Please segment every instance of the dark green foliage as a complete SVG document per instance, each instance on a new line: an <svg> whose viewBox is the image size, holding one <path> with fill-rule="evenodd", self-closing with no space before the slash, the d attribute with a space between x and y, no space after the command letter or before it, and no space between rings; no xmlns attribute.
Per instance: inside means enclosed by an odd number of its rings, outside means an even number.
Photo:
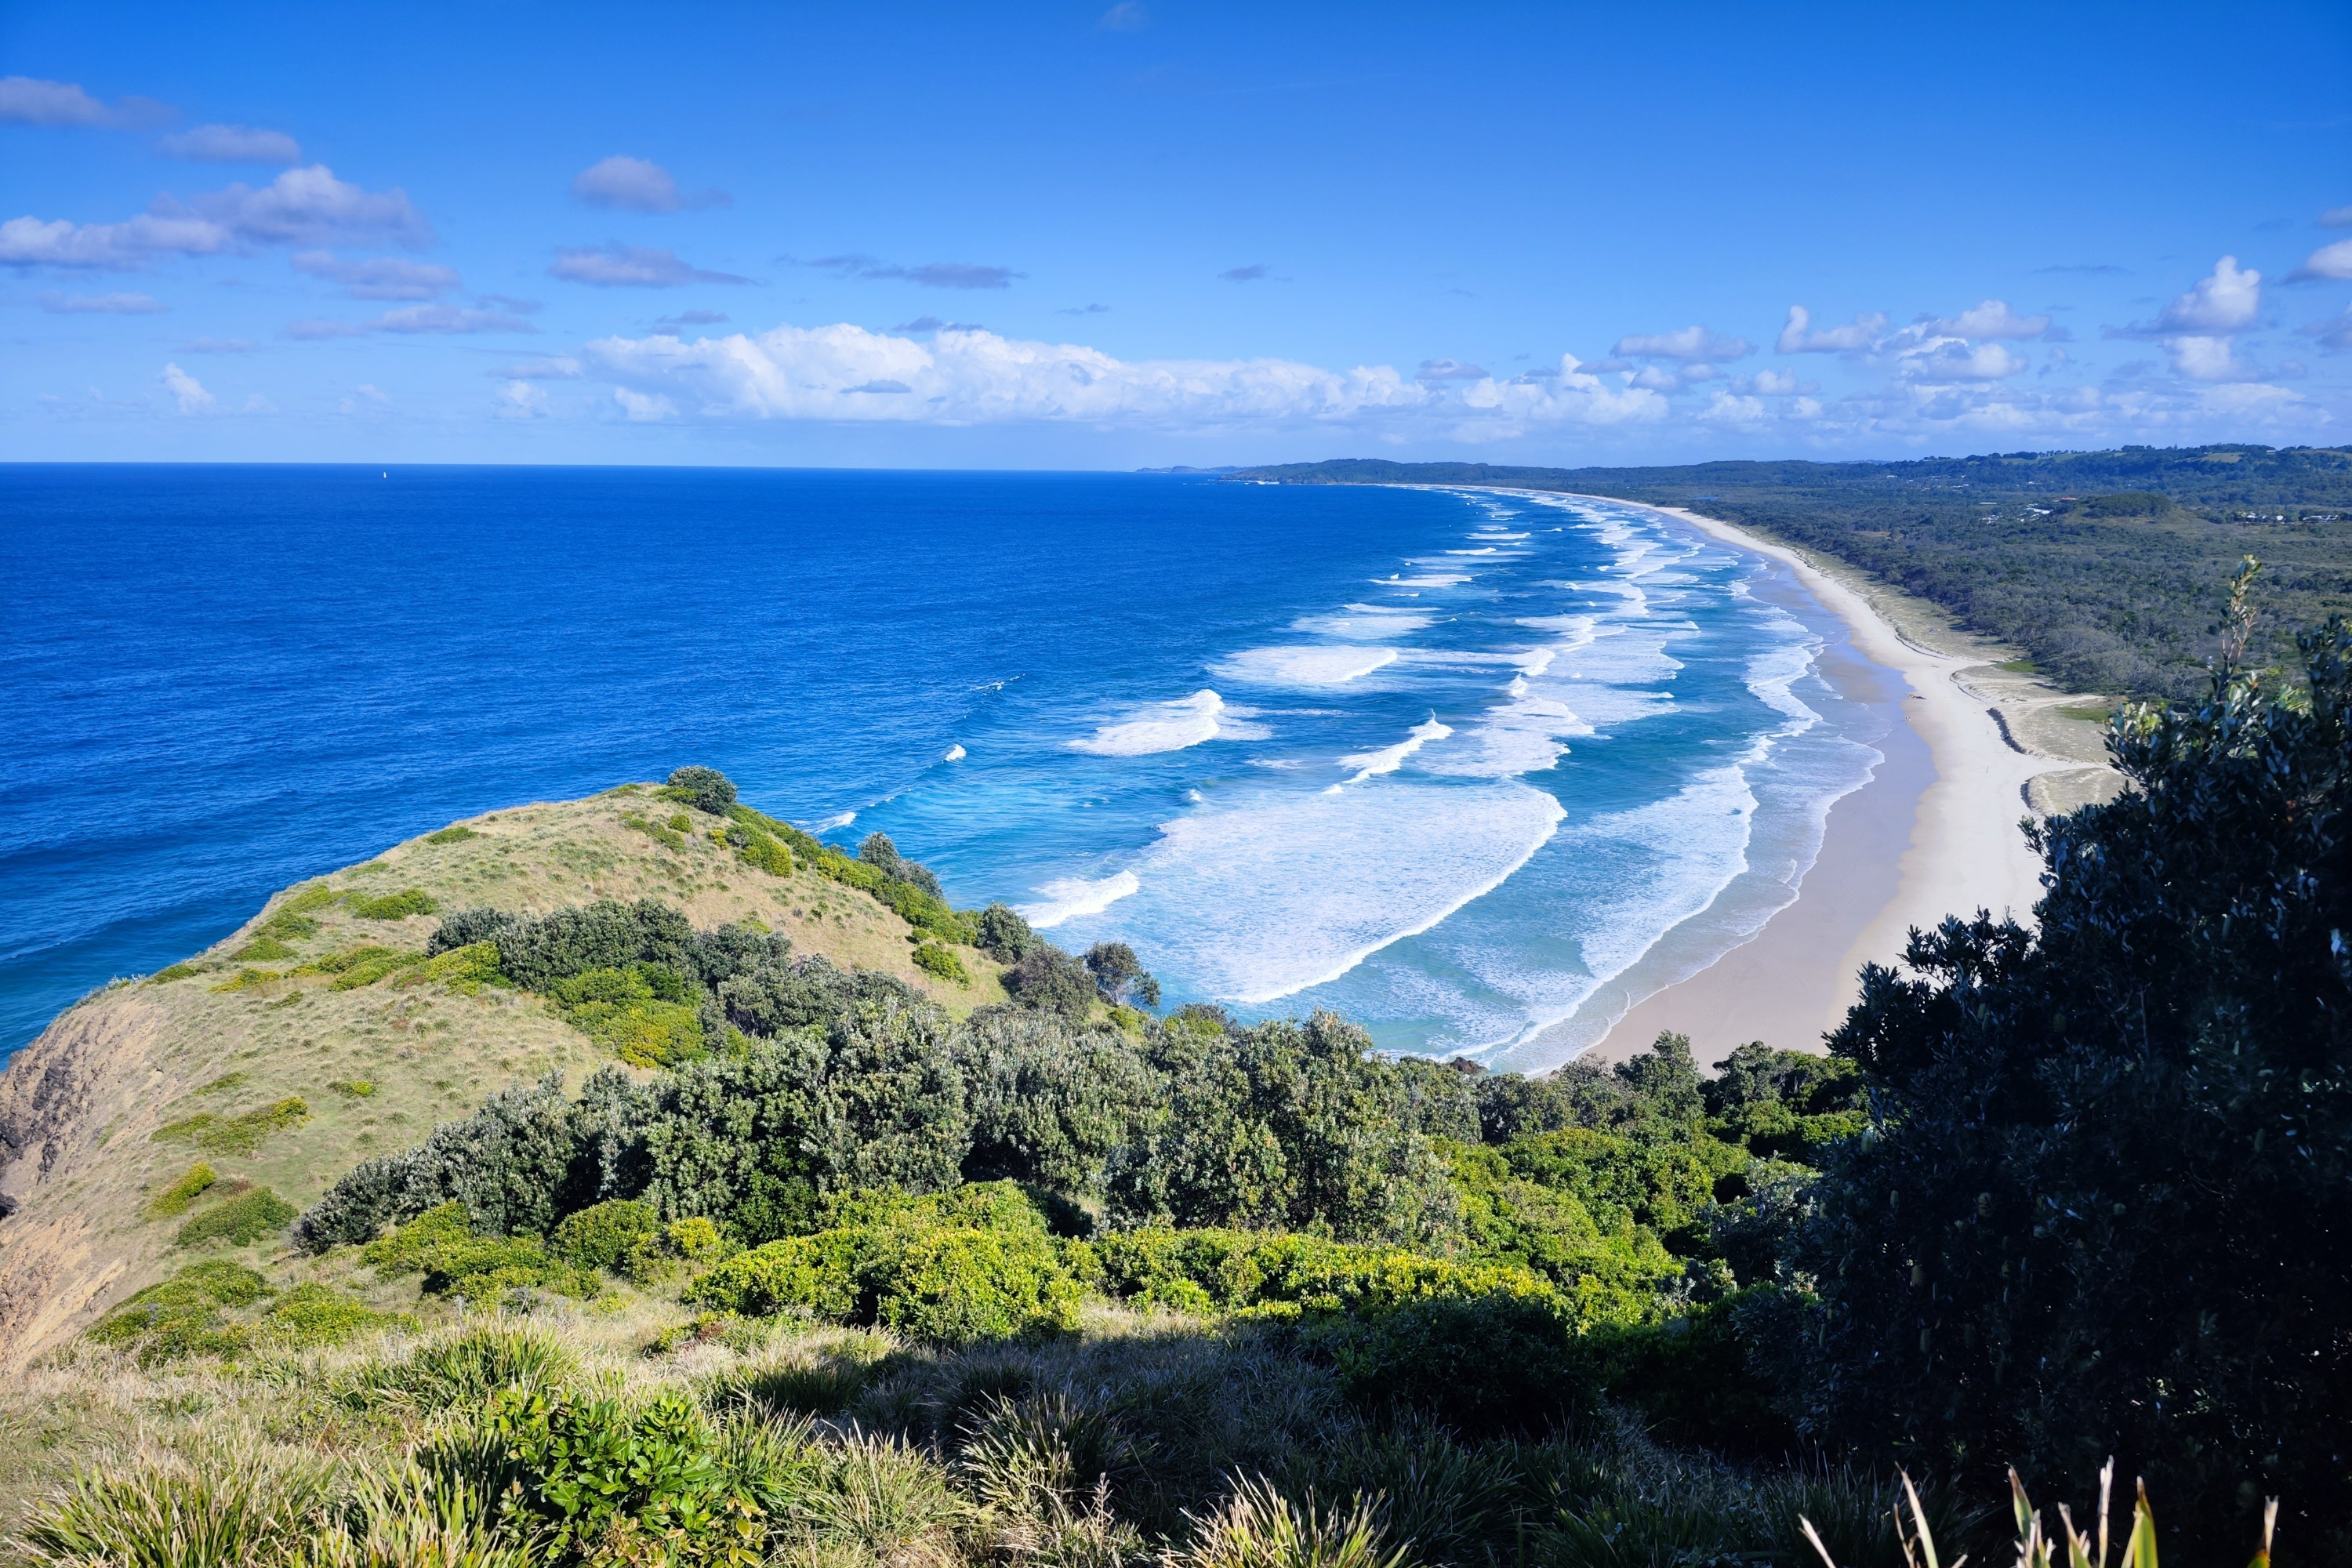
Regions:
<svg viewBox="0 0 2352 1568"><path fill-rule="evenodd" d="M695 934L685 915L654 900L641 900L628 905L608 900L558 910L542 917L518 921L489 937L498 946L502 972L517 984L532 991L550 992L556 982L599 969L616 969L638 963L660 964L678 971L688 967ZM484 940L469 928L462 933L470 941ZM436 937L436 947L462 945Z"/></svg>
<svg viewBox="0 0 2352 1568"><path fill-rule="evenodd" d="M661 1230L660 1219L652 1205L637 1200L615 1199L594 1205L568 1215L556 1226L550 1246L556 1257L578 1268L594 1270L616 1269L631 1251Z"/></svg>
<svg viewBox="0 0 2352 1568"><path fill-rule="evenodd" d="M485 1235L473 1228L463 1205L453 1201L424 1214L362 1248L362 1260L390 1274L422 1273L424 1289L430 1294L464 1296L475 1300L493 1299L516 1289L539 1288L568 1296L594 1296L601 1285L594 1273L551 1256L545 1245L536 1236L507 1237Z"/></svg>
<svg viewBox="0 0 2352 1568"><path fill-rule="evenodd" d="M1828 1144L1860 1132L1867 1121L1861 1073L1849 1059L1808 1053L1770 1050L1759 1041L1736 1048L1704 1089L1710 1126L1722 1136L1743 1143L1759 1155L1815 1163Z"/></svg>
<svg viewBox="0 0 2352 1568"><path fill-rule="evenodd" d="M576 1356L551 1333L537 1325L493 1323L422 1345L396 1362L366 1363L352 1372L337 1389L340 1398L361 1408L394 1406L428 1414L482 1402L494 1392L511 1387L530 1391L560 1387L573 1381L580 1370Z"/></svg>
<svg viewBox="0 0 2352 1568"><path fill-rule="evenodd" d="M1606 1326L1585 1344L1586 1363L1614 1402L1641 1415L1654 1433L1664 1440L1747 1458L1773 1459L1800 1450L1799 1434L1777 1405L1777 1392L1758 1372L1743 1328L1738 1297L1695 1306L1685 1312L1651 1322Z"/></svg>
<svg viewBox="0 0 2352 1568"><path fill-rule="evenodd" d="M2021 646L2061 681L2091 690L2192 698L2204 688L2204 662L2219 649L2225 597L2218 586L2251 547L2274 567L2274 596L2257 630L2257 663L2292 659L2292 629L2352 607L2352 455L2343 450L2231 445L2083 453L2021 453L1891 463L1719 462L1675 468L1554 469L1360 460L1286 466L1232 475L1300 482L1486 484L1606 495L1697 510L1841 559L1948 609L1968 627Z"/></svg>
<svg viewBox="0 0 2352 1568"><path fill-rule="evenodd" d="M953 950L935 941L925 941L916 946L911 954L912 960L918 967L938 977L960 984L969 984L971 976L960 958Z"/></svg>
<svg viewBox="0 0 2352 1568"><path fill-rule="evenodd" d="M970 1146L961 1164L965 1178L979 1181L1009 1178L1097 1202L1104 1190L1108 1162L1154 1107L1160 1083L1139 1046L1116 1029L1070 1030L1046 1016L996 1007L976 1013L954 1044L972 1119Z"/></svg>
<svg viewBox="0 0 2352 1568"><path fill-rule="evenodd" d="M1038 941L1002 976L1006 991L1024 1006L1055 1013L1073 1020L1083 1019L1091 1010L1097 995L1092 975L1079 960L1050 944Z"/></svg>
<svg viewBox="0 0 2352 1568"><path fill-rule="evenodd" d="M443 919L425 948L429 958L455 950L478 944L492 944L520 923L518 917L486 907L453 912Z"/></svg>
<svg viewBox="0 0 2352 1568"><path fill-rule="evenodd" d="M230 1246L244 1247L284 1230L296 1215L295 1208L264 1186L227 1199L185 1222L178 1231L173 1245L188 1248L215 1240L226 1240Z"/></svg>
<svg viewBox="0 0 2352 1568"><path fill-rule="evenodd" d="M257 1321L262 1337L273 1345L289 1349L310 1349L339 1344L362 1332L400 1321L371 1309L357 1300L317 1282L299 1284L271 1301Z"/></svg>
<svg viewBox="0 0 2352 1568"><path fill-rule="evenodd" d="M1168 1079L1166 1114L1140 1131L1118 1160L1109 1188L1112 1212L1127 1222L1318 1231L1349 1240L1415 1241L1447 1237L1459 1224L1452 1190L1429 1141L1409 1129L1410 1100L1398 1073L1367 1058L1371 1041L1360 1028L1319 1011L1305 1023L1276 1021L1230 1033L1197 1016L1182 1016L1158 1031L1151 1050L1152 1066Z"/></svg>
<svg viewBox="0 0 2352 1568"><path fill-rule="evenodd" d="M925 867L901 857L893 841L885 834L877 832L867 836L859 845L858 858L894 880L908 883L936 900L944 900L944 895L937 878Z"/></svg>
<svg viewBox="0 0 2352 1568"><path fill-rule="evenodd" d="M505 1479L509 1485L482 1488L498 1500L508 1529L541 1541L537 1561L562 1564L651 1559L684 1565L756 1561L762 1516L754 1492L722 1462L719 1434L688 1396L673 1390L641 1406L562 1390L509 1388L493 1394L478 1427L478 1447L455 1436L440 1439L419 1457L427 1470Z"/></svg>
<svg viewBox="0 0 2352 1568"><path fill-rule="evenodd" d="M1343 1315L1302 1325L1298 1340L1308 1354L1332 1364L1345 1397L1369 1409L1418 1413L1459 1431L1485 1434L1535 1432L1587 1413L1599 1404L1600 1388L1589 1358L1580 1352L1560 1314L1538 1298L1498 1294L1412 1300L1385 1310Z"/></svg>
<svg viewBox="0 0 2352 1568"><path fill-rule="evenodd" d="M598 969L551 983L550 994L564 1019L634 1066L653 1067L672 1065L699 1057L706 1049L698 994L676 970L665 964L639 963L618 968Z"/></svg>
<svg viewBox="0 0 2352 1568"><path fill-rule="evenodd" d="M1565 1321L1577 1321L1580 1309L1535 1273L1514 1264L1437 1258L1394 1247L1361 1246L1286 1233L1147 1226L1104 1234L1093 1242L1106 1290L1120 1298L1191 1312L1249 1312L1282 1320L1320 1313L1383 1311L1410 1301L1506 1297L1536 1301Z"/></svg>
<svg viewBox="0 0 2352 1568"><path fill-rule="evenodd" d="M1075 1327L1093 1258L1086 1246L1053 1237L1045 1217L1010 1184L976 1184L940 1196L916 1199L875 1194L829 1208L827 1227L807 1236L771 1242L719 1266L698 1279L687 1293L688 1301L730 1311L763 1315L797 1309L834 1322L885 1326L915 1338L947 1343L1011 1338Z"/></svg>
<svg viewBox="0 0 2352 1568"><path fill-rule="evenodd" d="M454 825L424 836L424 842L436 846L463 842L481 836L477 831L463 825Z"/></svg>
<svg viewBox="0 0 2352 1568"><path fill-rule="evenodd" d="M1003 964L1015 964L1042 941L1022 917L1009 906L1000 901L989 904L977 916L974 945Z"/></svg>
<svg viewBox="0 0 2352 1568"><path fill-rule="evenodd" d="M1116 1007L1136 1004L1156 1010L1160 1002L1160 988L1156 979L1143 969L1132 948L1127 943L1107 942L1095 943L1085 955L1084 963L1102 1000Z"/></svg>
<svg viewBox="0 0 2352 1568"><path fill-rule="evenodd" d="M677 768L669 775L665 787L660 793L664 797L677 800L716 816L726 816L738 799L736 787L724 774L714 769L698 766Z"/></svg>
<svg viewBox="0 0 2352 1568"><path fill-rule="evenodd" d="M2134 710L2117 721L2112 750L2134 790L2040 828L2048 889L2034 933L1980 916L1916 936L1906 956L1916 978L1874 967L1834 1047L1867 1078L1873 1128L1832 1153L1800 1254L1823 1296L1802 1389L1814 1430L1955 1454L1984 1476L2005 1461L2080 1493L2107 1451L2194 1514L2220 1521L2260 1493L2286 1497L2290 1521L2352 1519L2342 1412L2352 1407L2352 627L2334 622L2304 640L2307 690L2234 675L2197 710Z"/></svg>
<svg viewBox="0 0 2352 1568"><path fill-rule="evenodd" d="M416 915L434 913L437 907L436 901L422 890L413 888L388 895L372 896L356 891L344 894L345 905L360 918L374 921L399 921Z"/></svg>

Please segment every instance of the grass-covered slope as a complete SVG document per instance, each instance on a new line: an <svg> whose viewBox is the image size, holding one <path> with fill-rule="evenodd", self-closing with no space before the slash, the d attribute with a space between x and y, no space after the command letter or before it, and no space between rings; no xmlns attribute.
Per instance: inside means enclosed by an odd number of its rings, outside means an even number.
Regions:
<svg viewBox="0 0 2352 1568"><path fill-rule="evenodd" d="M908 921L866 891L823 874L807 855L759 854L739 822L634 784L589 799L503 809L398 845L372 860L282 891L232 937L150 978L108 987L68 1009L0 1076L0 1190L16 1211L0 1223L0 1364L12 1364L61 1339L193 1255L174 1243L182 1226L262 1189L299 1209L361 1160L415 1143L436 1124L466 1114L499 1090L561 1071L574 1079L617 1055L527 991L470 979L461 962L416 963L446 912L481 906L526 916L602 900L657 900L701 930L749 920L791 940L795 952L895 976L958 1013L1005 997L992 963L956 945L962 982L919 967ZM176 1209L169 1194L201 1164L214 1180Z"/></svg>

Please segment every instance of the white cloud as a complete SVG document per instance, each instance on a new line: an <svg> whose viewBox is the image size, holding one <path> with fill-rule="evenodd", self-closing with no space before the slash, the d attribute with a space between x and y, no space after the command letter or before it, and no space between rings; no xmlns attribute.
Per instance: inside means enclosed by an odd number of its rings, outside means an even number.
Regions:
<svg viewBox="0 0 2352 1568"><path fill-rule="evenodd" d="M1099 27L1106 30L1119 31L1138 30L1148 25L1149 17L1146 7L1138 0L1119 0L1104 13L1097 22Z"/></svg>
<svg viewBox="0 0 2352 1568"><path fill-rule="evenodd" d="M136 269L163 256L206 256L257 245L389 242L417 248L432 243L430 226L400 189L374 193L337 179L324 164L287 171L258 191L241 184L194 197L184 206L164 198L146 214L119 223L85 225L21 216L0 224L0 264L98 269Z"/></svg>
<svg viewBox="0 0 2352 1568"><path fill-rule="evenodd" d="M1711 362L1741 357L1755 352L1754 347L1744 339L1715 332L1701 325L1695 325L1666 333L1651 335L1634 334L1621 337L1612 351L1614 355L1636 358L1660 358L1688 362Z"/></svg>
<svg viewBox="0 0 2352 1568"><path fill-rule="evenodd" d="M2288 282L2321 280L2352 280L2352 238L2330 244L2312 253L2305 261L2287 275Z"/></svg>
<svg viewBox="0 0 2352 1568"><path fill-rule="evenodd" d="M46 311L60 314L110 314L134 315L163 313L170 308L147 294L123 292L97 295L63 295L52 292L40 297L40 306Z"/></svg>
<svg viewBox="0 0 2352 1568"><path fill-rule="evenodd" d="M1337 372L1286 360L1124 362L1090 347L1009 339L978 329L941 331L928 342L843 324L682 342L674 336L606 339L589 344L583 356L592 373L615 383L616 403L631 419L694 418L971 424L1047 422L1136 428L1200 428L1274 424L1342 425L1363 421L1414 419L1449 424L1466 439L1489 439L1536 425L1640 423L1663 417L1669 405L1653 391L1608 385L1565 355L1555 375L1420 384L1384 365Z"/></svg>
<svg viewBox="0 0 2352 1568"><path fill-rule="evenodd" d="M2331 228L2340 228L2352 227L2352 205L2344 205L2323 212L2317 221L2320 226Z"/></svg>
<svg viewBox="0 0 2352 1568"><path fill-rule="evenodd" d="M452 268L391 258L344 258L329 250L298 251L289 260L296 271L342 286L346 297L365 300L429 300L459 286L460 275Z"/></svg>
<svg viewBox="0 0 2352 1568"><path fill-rule="evenodd" d="M1489 374L1484 367L1447 358L1424 360L1418 368L1415 378L1423 383L1468 382L1489 378Z"/></svg>
<svg viewBox="0 0 2352 1568"><path fill-rule="evenodd" d="M2050 328L2051 319L2047 314L2021 317L2015 314L2005 300L1987 300L1953 318L1936 321L1932 325L1938 332L1975 342L1996 340L2021 341L2042 336Z"/></svg>
<svg viewBox="0 0 2352 1568"><path fill-rule="evenodd" d="M2147 331L2151 336L2170 333L2227 334L2252 325L2259 316L2261 273L2251 268L2240 269L2233 256L2224 256L2216 264L2212 273L2168 304Z"/></svg>
<svg viewBox="0 0 2352 1568"><path fill-rule="evenodd" d="M110 107L74 84L14 75L0 79L0 122L64 127L103 127L152 123L171 114L166 106L143 98L126 98Z"/></svg>
<svg viewBox="0 0 2352 1568"><path fill-rule="evenodd" d="M1803 353L1851 353L1865 352L1872 348L1887 325L1888 319L1884 313L1860 312L1850 324L1811 330L1810 312L1801 305L1791 305L1784 326L1775 343L1776 352L1785 354Z"/></svg>
<svg viewBox="0 0 2352 1568"><path fill-rule="evenodd" d="M652 161L624 155L604 158L576 175L570 189L575 197L592 205L652 214L672 214L683 209L724 205L731 199L725 192L714 190L689 195L681 192L673 174Z"/></svg>
<svg viewBox="0 0 2352 1568"><path fill-rule="evenodd" d="M527 419L547 416L549 401L543 389L524 380L509 380L502 383L498 392L498 413L500 418Z"/></svg>
<svg viewBox="0 0 2352 1568"><path fill-rule="evenodd" d="M2028 368L2029 360L1998 342L1971 345L1957 337L1932 338L1900 354L1895 363L1897 375L1925 384L1998 381Z"/></svg>
<svg viewBox="0 0 2352 1568"><path fill-rule="evenodd" d="M674 250L615 245L603 247L562 248L549 271L552 277L598 287L676 287L694 283L747 284L751 279L694 268L681 259Z"/></svg>
<svg viewBox="0 0 2352 1568"><path fill-rule="evenodd" d="M286 132L244 126L215 123L163 137L157 147L165 155L188 161L289 165L300 163L302 155L298 142Z"/></svg>
<svg viewBox="0 0 2352 1568"><path fill-rule="evenodd" d="M2176 373L2189 379L2213 382L2249 380L2260 374L2236 358L2231 337L2190 334L2173 337L2164 342Z"/></svg>
<svg viewBox="0 0 2352 1568"><path fill-rule="evenodd" d="M175 363L167 363L161 376L163 384L175 399L178 411L182 416L191 416L209 411L215 406L215 398L196 379L184 371Z"/></svg>
<svg viewBox="0 0 2352 1568"><path fill-rule="evenodd" d="M1732 389L1741 394L1762 396L1789 396L1819 391L1818 384L1801 381L1793 373L1766 369L1747 376L1736 378Z"/></svg>

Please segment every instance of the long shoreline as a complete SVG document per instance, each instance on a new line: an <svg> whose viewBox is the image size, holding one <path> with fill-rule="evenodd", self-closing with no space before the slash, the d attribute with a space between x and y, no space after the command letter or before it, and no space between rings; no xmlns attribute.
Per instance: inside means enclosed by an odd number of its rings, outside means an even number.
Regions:
<svg viewBox="0 0 2352 1568"><path fill-rule="evenodd" d="M1697 1060L1711 1065L1750 1038L1785 1048L1815 1048L1856 999L1862 965L1899 962L1909 931L1982 909L2026 921L2041 894L2039 864L2019 826L2035 802L2034 779L2084 770L2084 761L2021 747L2001 710L2003 693L1986 690L1981 678L1997 671L2000 652L1953 633L1959 653L1929 647L1874 605L1863 584L1738 527L1678 509L1594 497L1662 514L1717 542L1786 566L1800 589L1844 626L1864 668L1823 672L1826 678L1896 686L1887 705L1898 726L1879 746L1885 758L1871 780L1838 801L1829 814L1819 855L1799 881L1796 898L1751 935L1686 975L1622 974L1625 1009L1586 1057L1622 1060L1668 1030L1690 1036ZM2045 706L2058 697L2037 694L2031 702Z"/></svg>

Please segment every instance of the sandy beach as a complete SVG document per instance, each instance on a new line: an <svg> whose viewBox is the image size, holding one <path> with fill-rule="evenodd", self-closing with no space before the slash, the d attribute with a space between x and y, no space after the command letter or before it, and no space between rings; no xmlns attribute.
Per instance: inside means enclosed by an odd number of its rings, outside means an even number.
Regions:
<svg viewBox="0 0 2352 1568"><path fill-rule="evenodd" d="M1677 508L1654 509L1707 536L1788 568L1779 590L1804 594L1849 628L1851 649L1824 649L1820 673L1849 695L1882 703L1896 722L1878 745L1885 758L1869 783L1838 801L1828 816L1819 856L1799 883L1799 895L1748 939L1693 973L1676 973L1665 942L1621 975L1596 1002L1625 1010L1591 1051L1613 1060L1644 1048L1662 1030L1688 1034L1700 1062L1712 1063L1751 1038L1784 1048L1815 1048L1855 1000L1862 964L1899 961L1908 930L1981 908L2025 921L2040 894L2040 865L2020 829L2029 812L2103 794L2107 781L2095 772L2096 725L2056 717L2068 697L1999 667L2007 651L1925 622L1916 601L1895 612L1883 589L1737 528ZM1540 1038L1511 1055L1531 1065L1544 1054ZM2051 748L2019 743L2022 734Z"/></svg>

